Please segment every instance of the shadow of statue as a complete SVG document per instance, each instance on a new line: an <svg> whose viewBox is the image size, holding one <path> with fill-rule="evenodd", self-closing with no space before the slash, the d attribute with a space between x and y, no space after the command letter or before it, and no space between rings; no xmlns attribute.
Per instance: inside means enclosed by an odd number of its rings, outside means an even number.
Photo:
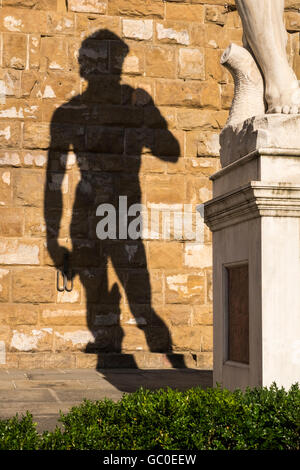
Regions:
<svg viewBox="0 0 300 470"><path fill-rule="evenodd" d="M172 352L172 341L169 329L151 305L151 286L143 238L131 239L124 233L124 215L119 207L120 197L126 197L127 207L141 203L141 189L139 179L142 152L146 147L154 156L168 162L177 162L180 151L179 144L168 128L166 121L155 106L152 97L143 89L121 84L123 63L129 51L128 46L117 36L108 30L99 30L82 42L78 56L81 77L86 80L87 85L85 90L60 107L54 112L51 123L51 142L49 150L44 202L44 213L47 230L47 247L53 263L61 274L67 270L69 287L79 276L85 295L87 322L91 335L85 351L99 354L98 367L103 367L103 353L121 353L124 334L120 318L121 293L116 281L110 290L108 284L108 262L113 266L117 278L125 293L129 321L144 332L149 350L153 352ZM97 235L97 225L100 219L96 215L97 208L103 204L115 208L116 229L114 234L100 239ZM70 202L63 207L64 188L63 183L66 173L70 176L68 182L75 195L74 202L67 193ZM68 152L72 153L79 169L77 178L75 172L68 172ZM62 216L69 210L71 214L71 222L68 227L62 227ZM69 231L70 247L62 246L60 241ZM130 364L126 361L126 366L137 367L132 355ZM133 217L125 219L126 231Z"/></svg>

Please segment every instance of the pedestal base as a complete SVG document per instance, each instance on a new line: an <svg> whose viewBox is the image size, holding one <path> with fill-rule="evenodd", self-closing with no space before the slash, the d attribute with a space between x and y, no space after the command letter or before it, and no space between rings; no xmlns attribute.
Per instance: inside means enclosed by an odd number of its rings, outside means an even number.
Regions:
<svg viewBox="0 0 300 470"><path fill-rule="evenodd" d="M300 152L292 157L288 156L265 155L257 151L225 168L212 177L214 184L214 199L205 204L205 220L213 233L214 311L214 381L229 389L263 386L270 386L273 382L288 389L293 384L300 381L300 184L295 183L295 176L300 175ZM230 179L233 183L233 188L229 190Z"/></svg>

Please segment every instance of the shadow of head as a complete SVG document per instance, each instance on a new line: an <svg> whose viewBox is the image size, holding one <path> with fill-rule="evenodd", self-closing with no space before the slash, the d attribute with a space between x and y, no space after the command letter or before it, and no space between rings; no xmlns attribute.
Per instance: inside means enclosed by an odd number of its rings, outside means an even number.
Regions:
<svg viewBox="0 0 300 470"><path fill-rule="evenodd" d="M87 37L82 43L78 55L78 60L80 68L80 76L88 81L94 76L113 74L121 76L124 61L129 52L129 48L125 42L118 36L112 32L106 29L101 29Z"/></svg>

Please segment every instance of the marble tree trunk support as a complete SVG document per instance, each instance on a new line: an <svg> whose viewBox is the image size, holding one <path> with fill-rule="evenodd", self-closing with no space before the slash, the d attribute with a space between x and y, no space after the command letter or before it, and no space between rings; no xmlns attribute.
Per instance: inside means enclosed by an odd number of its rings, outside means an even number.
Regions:
<svg viewBox="0 0 300 470"><path fill-rule="evenodd" d="M251 53L246 49L235 44L231 44L225 51L221 58L221 64L229 70L233 78L235 87L234 96L227 124L233 126L237 125L252 116L264 114L265 110L264 99L264 84L262 75Z"/></svg>
<svg viewBox="0 0 300 470"><path fill-rule="evenodd" d="M236 0L244 28L244 49L232 44L224 53L221 61L230 71L234 79L235 93L228 121L220 136L222 169L211 177L213 184L213 199L205 204L205 221L213 232L214 322L214 382L231 389L259 386L269 386L274 382L286 388L300 381L300 139L299 91L298 83L293 71L289 68L285 51L286 35L283 24L283 0Z"/></svg>

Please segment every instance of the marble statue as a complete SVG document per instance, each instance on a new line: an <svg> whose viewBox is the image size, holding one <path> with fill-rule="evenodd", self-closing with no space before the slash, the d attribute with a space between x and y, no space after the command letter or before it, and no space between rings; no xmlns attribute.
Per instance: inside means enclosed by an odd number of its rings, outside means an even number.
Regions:
<svg viewBox="0 0 300 470"><path fill-rule="evenodd" d="M300 110L300 89L296 75L289 65L286 51L287 35L283 20L284 0L234 0L243 23L243 48L232 43L222 56L221 63L228 68L234 78L235 86L235 93L229 118L227 124L234 125L251 117L268 113L273 114L298 114Z"/></svg>

